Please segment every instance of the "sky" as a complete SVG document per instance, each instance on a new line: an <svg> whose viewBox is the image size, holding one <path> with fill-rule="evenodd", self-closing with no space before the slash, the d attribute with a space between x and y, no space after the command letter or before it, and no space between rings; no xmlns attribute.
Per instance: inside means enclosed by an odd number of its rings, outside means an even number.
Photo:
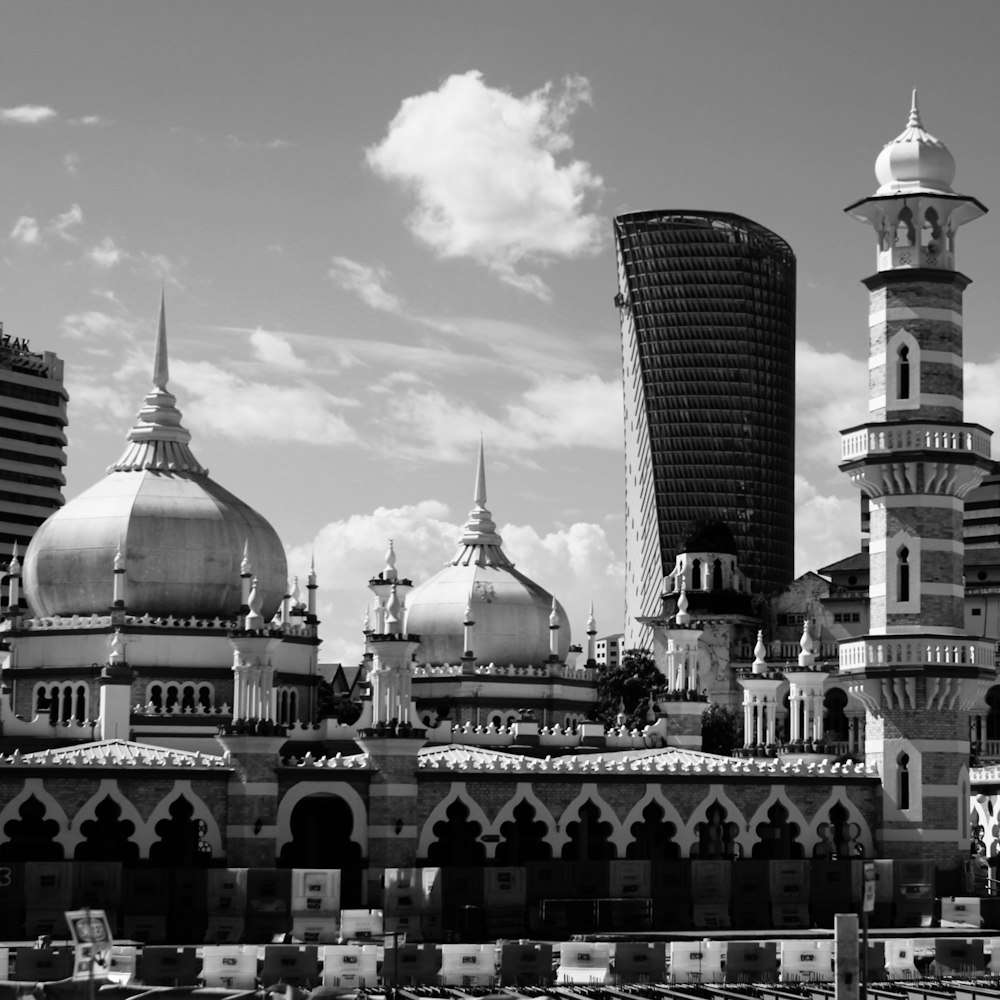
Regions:
<svg viewBox="0 0 1000 1000"><path fill-rule="evenodd" d="M419 583L449 560L472 502L479 439L486 451L488 502L515 565L559 598L581 643L591 600L601 635L623 629L624 486L620 351L611 219L619 213L652 209L718 210L746 215L787 239L798 256L796 572L820 568L858 549L858 498L839 471L839 430L865 421L867 406L867 294L860 281L875 270L875 236L841 209L875 191L874 158L905 126L914 85L926 129L947 143L957 161L956 190L996 205L1000 194L998 115L1000 7L994 0L956 0L945 7L935 0L502 0L293 0L86 0L0 2L0 315L7 333L62 356L71 398L66 497L83 492L115 460L148 386L160 291L165 290L173 391L200 463L275 526L302 583L315 557L324 661L358 662L371 578L393 537L401 573ZM999 427L1000 216L989 215L958 233L957 266L974 280L965 294L966 419Z"/></svg>

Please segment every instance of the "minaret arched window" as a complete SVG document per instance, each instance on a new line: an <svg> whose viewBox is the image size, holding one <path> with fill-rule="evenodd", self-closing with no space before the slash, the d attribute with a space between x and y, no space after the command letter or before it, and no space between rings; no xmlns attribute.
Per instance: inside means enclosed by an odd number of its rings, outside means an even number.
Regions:
<svg viewBox="0 0 1000 1000"><path fill-rule="evenodd" d="M914 246L915 240L915 228L913 222L913 214L909 207L904 206L900 211L897 218L897 222L895 230L895 241L897 247L910 247Z"/></svg>
<svg viewBox="0 0 1000 1000"><path fill-rule="evenodd" d="M909 758L907 754L901 753L897 760L898 769L897 774L897 781L898 789L897 802L900 809L905 810L910 808L910 792L909 773L908 768Z"/></svg>
<svg viewBox="0 0 1000 1000"><path fill-rule="evenodd" d="M940 249L940 241L942 233L937 211L932 207L928 207L924 215L924 221L922 226L921 235L922 244L927 247L929 251L934 251Z"/></svg>
<svg viewBox="0 0 1000 1000"><path fill-rule="evenodd" d="M713 565L712 588L714 590L721 590L723 587L723 571L721 559L716 559Z"/></svg>
<svg viewBox="0 0 1000 1000"><path fill-rule="evenodd" d="M692 590L702 590L702 565L700 559L694 559L692 566Z"/></svg>
<svg viewBox="0 0 1000 1000"><path fill-rule="evenodd" d="M898 550L897 557L897 600L900 602L908 602L910 599L910 579L909 552L907 547L903 546Z"/></svg>
<svg viewBox="0 0 1000 1000"><path fill-rule="evenodd" d="M897 354L897 398L903 400L910 399L910 371L909 346L901 346Z"/></svg>

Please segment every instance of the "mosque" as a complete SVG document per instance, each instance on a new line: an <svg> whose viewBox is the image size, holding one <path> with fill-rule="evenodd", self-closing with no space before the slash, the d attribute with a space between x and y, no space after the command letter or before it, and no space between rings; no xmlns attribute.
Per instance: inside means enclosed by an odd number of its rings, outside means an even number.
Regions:
<svg viewBox="0 0 1000 1000"><path fill-rule="evenodd" d="M986 211L976 199L952 191L953 157L921 124L915 101L907 127L877 158L878 190L847 210L876 230L878 271L868 279L871 386L867 422L844 431L842 469L867 497L871 516L865 633L842 633L834 649L814 616L775 631L785 594L766 609L748 595L731 531L720 523L697 526L664 582L663 614L649 618L663 684L650 698L643 730L590 722L597 672L592 615L585 648L575 647L559 600L516 569L488 509L485 461L480 449L471 512L445 569L417 586L400 574L393 545L370 583L375 608L367 624L363 715L350 727L318 716L320 630L316 574L290 586L282 542L261 515L213 481L195 456L169 383L167 326L161 305L152 381L120 457L101 481L49 517L23 554L14 553L3 598L0 716L0 938L33 937L75 903L105 906L123 934L146 940L270 940L273 933L335 934L341 914L376 908L415 939L461 933L516 937L549 929L831 926L832 915L857 903L859 858L879 860L881 924L930 922L936 893L962 892L973 847L993 858L1000 850L1000 770L969 766L996 679L996 642L964 627L962 500L992 470L987 429L963 422L961 296L969 280L954 268L956 231ZM701 751L701 713L714 702L742 712L745 745L731 758ZM836 585L809 573L791 586L814 595L821 616Z"/></svg>

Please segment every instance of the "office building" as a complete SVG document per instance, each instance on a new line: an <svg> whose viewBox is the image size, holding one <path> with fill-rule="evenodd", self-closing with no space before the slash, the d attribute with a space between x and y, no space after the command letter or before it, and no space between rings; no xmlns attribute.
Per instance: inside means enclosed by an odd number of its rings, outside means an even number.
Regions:
<svg viewBox="0 0 1000 1000"><path fill-rule="evenodd" d="M6 335L0 323L0 520L0 559L5 566L16 544L21 554L39 526L65 502L63 496L68 395L63 384L63 363L53 352L33 353L27 340Z"/></svg>
<svg viewBox="0 0 1000 1000"><path fill-rule="evenodd" d="M761 225L733 214L685 211L645 211L615 218L625 407L626 509L626 646L649 645L647 632L635 619L658 613L663 581L694 521L717 520L731 527L741 565L752 592L778 591L793 578L795 346L795 256L787 243Z"/></svg>

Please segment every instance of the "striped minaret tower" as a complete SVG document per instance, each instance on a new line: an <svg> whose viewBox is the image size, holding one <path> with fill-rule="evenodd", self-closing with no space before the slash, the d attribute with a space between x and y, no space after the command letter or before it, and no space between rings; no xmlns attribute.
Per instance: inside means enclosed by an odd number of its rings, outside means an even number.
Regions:
<svg viewBox="0 0 1000 1000"><path fill-rule="evenodd" d="M868 498L870 509L870 634L840 644L839 678L865 710L865 755L881 775L884 788L882 826L876 835L880 856L932 858L940 867L953 867L969 847L968 815L969 711L981 699L987 678L996 678L994 643L964 633L963 500L990 468L990 430L963 421L962 294L970 279L955 269L956 230L987 211L976 199L953 192L954 161L947 147L923 128L914 92L908 125L878 156L875 169L879 187L875 194L848 207L849 215L873 226L878 239L877 272L863 281L869 290L869 422L843 431L841 468Z"/></svg>

